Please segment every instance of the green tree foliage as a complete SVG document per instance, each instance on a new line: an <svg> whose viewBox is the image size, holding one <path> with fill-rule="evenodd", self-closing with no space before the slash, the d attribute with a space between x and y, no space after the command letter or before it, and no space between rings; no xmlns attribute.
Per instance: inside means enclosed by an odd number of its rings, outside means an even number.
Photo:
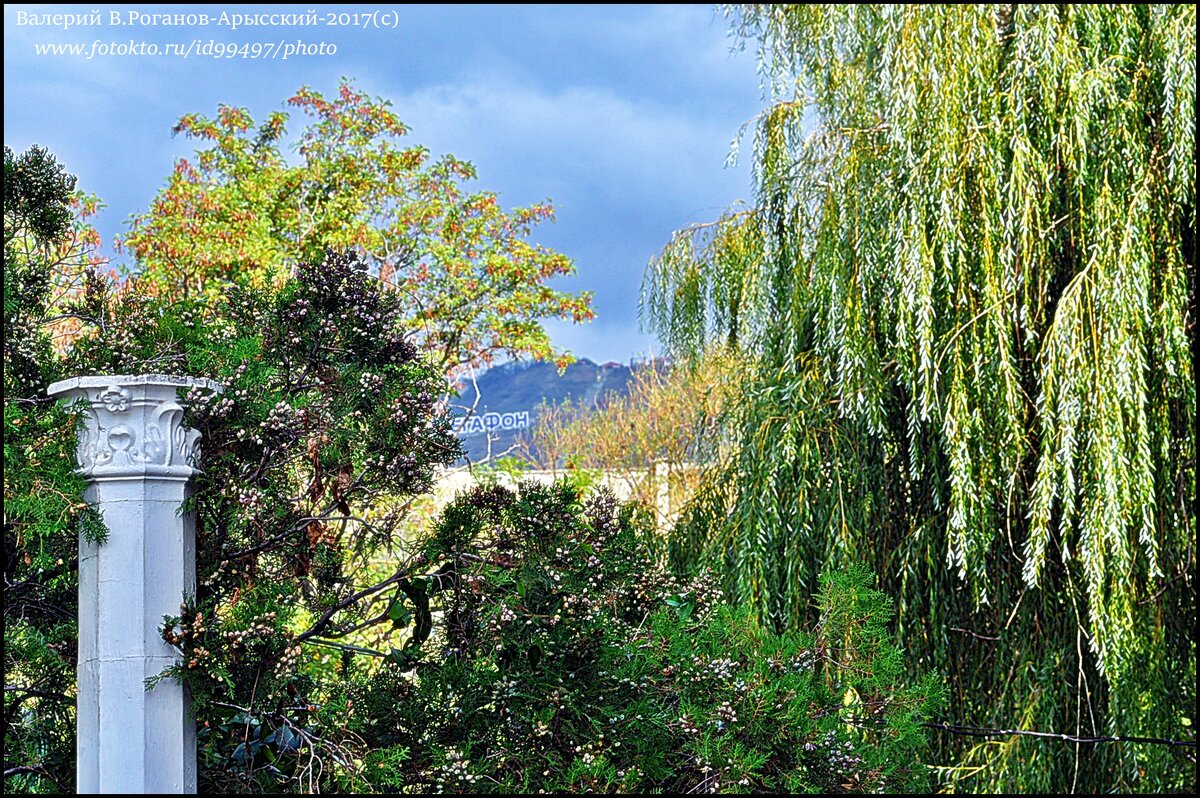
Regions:
<svg viewBox="0 0 1200 798"><path fill-rule="evenodd" d="M457 500L428 534L413 537L402 521L411 501L430 487L433 470L460 453L437 399L444 375L424 361L409 336L403 297L381 285L356 255L332 253L298 267L272 292L234 283L221 297L163 298L131 286L115 292L93 275L72 303L52 301L54 254L75 239L69 209L73 180L43 151L6 155L6 337L5 524L5 789L17 792L66 792L74 783L75 538L105 533L72 467L74 416L43 397L48 380L75 373L184 373L217 379L225 391L186 390L187 423L203 433L204 465L187 509L196 512L198 588L162 626L163 639L180 650L180 662L157 677L179 679L190 688L198 728L202 792L295 792L415 789L780 790L913 790L927 784L921 723L939 706L942 690L930 677L905 683L901 656L887 629L892 606L861 569L826 581L812 633L779 634L760 623L749 607L726 607L711 576L679 580L665 569L660 539L640 511L602 494L585 503L572 485L481 488ZM50 346L51 313L72 315L80 327L62 352ZM90 259L83 248L69 265L84 275Z"/></svg>
<svg viewBox="0 0 1200 798"><path fill-rule="evenodd" d="M550 486L524 482L516 491L490 485L462 495L446 509L428 543L430 607L441 617L435 632L419 650L415 682L399 677L397 661L386 662L380 672L363 673L333 705L345 710L357 734L377 742L362 772L375 792L774 792L910 791L927 785L921 721L937 708L942 689L933 678L901 687L902 658L887 629L892 607L862 570L826 580L819 601L820 621L811 633L778 635L761 625L748 610L726 606L710 574L681 581L667 574L657 553L658 535L630 504L622 506L604 491L583 502L577 488L562 481ZM394 614L402 621L420 607L405 605Z"/></svg>
<svg viewBox="0 0 1200 798"><path fill-rule="evenodd" d="M505 212L494 193L471 190L476 168L449 155L433 160L427 148L402 141L408 130L382 99L373 99L344 82L332 100L306 87L287 101L309 119L295 143L296 156L289 157L285 148L288 114L275 111L257 126L246 109L221 105L215 119L192 113L182 118L174 130L205 144L192 159L181 159L147 212L135 217L122 245L135 257L144 288L172 297L219 297L232 285L275 290L297 264L317 262L327 250L358 252L376 276L395 288L419 344L448 373L465 366L489 363L495 356L531 356L569 362L569 355L553 347L539 321L548 317L587 321L593 317L588 293L575 295L551 289L546 281L575 270L568 257L527 241L534 225L553 216L548 203Z"/></svg>
<svg viewBox="0 0 1200 798"><path fill-rule="evenodd" d="M50 322L66 309L60 300L66 274L78 269L84 258L74 227L75 180L46 150L35 147L18 156L4 147L4 575L3 598L4 679L3 728L5 791L70 791L74 782L74 725L75 579L76 537L79 532L99 537L104 533L96 513L81 498L85 483L74 471L74 435L71 420L44 395L44 387L63 373L51 355Z"/></svg>
<svg viewBox="0 0 1200 798"><path fill-rule="evenodd" d="M1189 347L1188 272L1194 265L1195 5L742 6L731 9L739 35L757 41L770 104L755 123L756 204L676 235L646 274L644 316L678 354L692 352L713 338L734 342L754 364L724 424L741 445L715 463L676 538L675 555L689 561L715 554L725 558L730 593L782 627L805 619L820 570L850 561L867 562L897 596L901 640L921 663L948 670L956 719L1068 731L1190 736L1195 704L1195 391ZM1168 750L1132 747L1075 748L1015 740L972 747L947 742L940 755L966 787L999 791L1154 790L1195 787L1195 764Z"/></svg>

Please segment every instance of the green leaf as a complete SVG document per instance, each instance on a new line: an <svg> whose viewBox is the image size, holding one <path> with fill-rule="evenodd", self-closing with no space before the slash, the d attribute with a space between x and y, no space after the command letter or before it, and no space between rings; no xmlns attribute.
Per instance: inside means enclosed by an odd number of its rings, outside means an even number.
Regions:
<svg viewBox="0 0 1200 798"><path fill-rule="evenodd" d="M411 611L398 600L389 607L388 616L392 622L394 628L402 628L408 625L413 616Z"/></svg>

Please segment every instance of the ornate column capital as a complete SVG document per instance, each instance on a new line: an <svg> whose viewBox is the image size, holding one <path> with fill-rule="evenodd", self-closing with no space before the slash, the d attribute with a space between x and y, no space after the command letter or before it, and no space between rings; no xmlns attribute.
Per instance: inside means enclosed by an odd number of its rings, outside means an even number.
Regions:
<svg viewBox="0 0 1200 798"><path fill-rule="evenodd" d="M77 460L82 474L92 481L151 478L185 480L198 472L200 432L183 426L183 407L178 400L178 389L198 387L218 392L224 390L220 384L204 378L144 374L140 375L84 376L56 382L48 387L46 394L80 404L83 409Z"/></svg>

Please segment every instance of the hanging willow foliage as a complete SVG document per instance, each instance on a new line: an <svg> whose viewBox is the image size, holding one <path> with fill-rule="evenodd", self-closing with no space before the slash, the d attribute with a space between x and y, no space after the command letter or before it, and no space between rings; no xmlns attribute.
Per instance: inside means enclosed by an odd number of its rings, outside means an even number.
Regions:
<svg viewBox="0 0 1200 798"><path fill-rule="evenodd" d="M783 627L810 615L818 572L852 560L870 562L898 601L902 641L923 667L936 667L951 679L955 719L1041 728L1195 737L1195 391L1189 347L1188 270L1194 268L1196 6L1062 5L743 6L730 9L739 36L757 40L770 105L754 123L756 205L676 234L646 273L642 316L676 355L695 354L715 338L739 346L747 362L740 397L723 421L736 446L712 450L708 479L675 534L674 555L685 562L723 558L731 593ZM1176 753L1120 745L1100 750L1013 739L968 747L953 740L940 749L946 779L989 791L1194 788L1195 764Z"/></svg>

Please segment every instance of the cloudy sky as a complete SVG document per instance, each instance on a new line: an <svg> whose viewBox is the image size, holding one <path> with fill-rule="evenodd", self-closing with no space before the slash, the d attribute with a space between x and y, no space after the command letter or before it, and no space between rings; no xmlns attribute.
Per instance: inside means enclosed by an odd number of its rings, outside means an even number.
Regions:
<svg viewBox="0 0 1200 798"><path fill-rule="evenodd" d="M711 6L476 6L6 5L4 32L4 143L18 152L34 142L48 147L79 179L80 186L108 204L98 223L105 240L123 231L129 215L145 209L177 160L193 150L188 140L172 138L170 129L185 112L213 113L219 103L248 107L257 120L276 109L303 84L330 95L344 75L365 91L391 100L397 113L411 128L411 141L475 162L479 188L497 191L506 207L552 200L558 220L535 231L535 239L576 259L578 274L557 283L562 289L594 291L598 320L586 326L551 323L552 338L581 357L623 361L656 348L651 337L638 331L637 304L644 267L677 227L713 218L735 200L749 198L749 170L724 167L733 137L761 106L753 52L734 49L725 18ZM333 55L263 59L105 53L134 46L211 42L230 44L324 43ZM312 9L322 24L313 26L217 24L221 14L301 14ZM143 14L208 14L210 25L173 26L128 16L132 8ZM52 15L87 14L98 10L101 25L76 25ZM359 13L359 27L326 26L329 14ZM81 54L45 52L52 45L83 45Z"/></svg>

